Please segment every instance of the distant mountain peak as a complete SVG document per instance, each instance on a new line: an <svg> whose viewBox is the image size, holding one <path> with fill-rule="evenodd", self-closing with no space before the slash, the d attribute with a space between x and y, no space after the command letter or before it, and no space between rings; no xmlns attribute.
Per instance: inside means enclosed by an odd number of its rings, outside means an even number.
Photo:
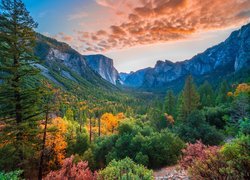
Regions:
<svg viewBox="0 0 250 180"><path fill-rule="evenodd" d="M238 71L243 68L250 68L250 22L249 24L242 26L242 28L236 31L232 32L230 36L223 42L217 45L207 49L207 50L194 56L194 57L188 60L183 61L174 63L168 60L163 61L158 59L154 68L148 69L142 69L128 75L124 81L124 85L130 87L140 88L147 89L155 89L168 86L166 85L179 79L183 79L186 75L190 74L194 76L203 76L210 73L217 72L221 71L225 75L229 73L233 73Z"/></svg>

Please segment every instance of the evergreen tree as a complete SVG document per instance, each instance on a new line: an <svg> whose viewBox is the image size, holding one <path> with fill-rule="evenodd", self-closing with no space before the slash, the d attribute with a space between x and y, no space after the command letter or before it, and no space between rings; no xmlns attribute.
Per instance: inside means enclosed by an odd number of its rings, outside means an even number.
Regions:
<svg viewBox="0 0 250 180"><path fill-rule="evenodd" d="M166 113L175 117L176 113L176 99L174 94L172 90L169 90L167 93L166 97L165 98L165 111Z"/></svg>
<svg viewBox="0 0 250 180"><path fill-rule="evenodd" d="M8 131L9 135L9 144L13 144L12 152L12 156L14 159L13 165L23 168L27 162L28 156L32 154L31 150L34 145L30 139L34 137L37 128L36 124L37 116L41 113L38 107L40 90L36 83L34 81L39 71L32 66L37 58L34 56L33 51L35 44L35 33L33 29L37 27L37 25L27 11L24 4L21 0L2 0L0 6L0 81L1 79L0 88L0 118L5 121L6 125L5 131ZM33 82L32 86L30 82Z"/></svg>
<svg viewBox="0 0 250 180"><path fill-rule="evenodd" d="M201 103L202 106L210 107L214 105L215 102L214 99L213 89L207 80L206 82L205 82L200 86L199 91Z"/></svg>
<svg viewBox="0 0 250 180"><path fill-rule="evenodd" d="M219 92L218 90L218 95L216 99L217 104L224 103L226 103L228 99L227 96L228 90L229 90L227 82L224 80L220 85Z"/></svg>
<svg viewBox="0 0 250 180"><path fill-rule="evenodd" d="M181 102L179 109L180 107L179 114L179 118L177 119L184 120L185 120L191 112L195 110L199 107L200 103L200 98L195 86L193 82L193 80L191 76L188 76L185 82L185 84L181 97L182 99L178 100Z"/></svg>

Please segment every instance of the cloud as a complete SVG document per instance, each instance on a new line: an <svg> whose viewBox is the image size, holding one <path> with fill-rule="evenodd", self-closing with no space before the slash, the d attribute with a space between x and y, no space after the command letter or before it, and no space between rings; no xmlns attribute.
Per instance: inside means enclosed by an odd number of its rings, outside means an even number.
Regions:
<svg viewBox="0 0 250 180"><path fill-rule="evenodd" d="M250 17L250 0L227 0L226 2L223 0L211 0L207 1L195 0L96 0L96 3L100 5L101 7L110 8L117 14L122 14L116 18L119 18L119 24L110 22L107 28L100 29L95 32L77 32L78 39L92 47L83 48L83 52L89 52L90 49L93 52L104 51L108 51L116 49L133 47L148 44L154 44L191 38L191 35L196 33L219 29L224 29L241 25L247 22Z"/></svg>
<svg viewBox="0 0 250 180"><path fill-rule="evenodd" d="M68 20L72 20L81 19L86 17L89 15L85 12L79 12L81 13L72 14L68 16Z"/></svg>
<svg viewBox="0 0 250 180"><path fill-rule="evenodd" d="M115 7L115 2L117 2L117 0L96 0L96 3L101 6L110 8L114 9Z"/></svg>
<svg viewBox="0 0 250 180"><path fill-rule="evenodd" d="M61 32L59 33L52 38L54 38L60 41L63 41L69 43L73 42L74 38L73 36L65 34L64 32Z"/></svg>

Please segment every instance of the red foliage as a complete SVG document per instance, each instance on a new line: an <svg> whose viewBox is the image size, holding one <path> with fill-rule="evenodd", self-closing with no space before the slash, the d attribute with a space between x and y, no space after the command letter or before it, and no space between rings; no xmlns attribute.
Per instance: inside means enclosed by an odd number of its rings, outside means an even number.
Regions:
<svg viewBox="0 0 250 180"><path fill-rule="evenodd" d="M43 179L46 180L66 180L70 179L79 180L95 180L97 179L97 175L96 173L92 173L90 169L88 167L88 163L86 162L81 161L77 163L77 164L73 162L74 158L73 154L70 158L66 158L63 162L62 168L60 170L56 171L52 171Z"/></svg>
<svg viewBox="0 0 250 180"><path fill-rule="evenodd" d="M179 163L180 163L181 167L185 169L186 169L191 166L192 166L193 163L198 160L201 161L205 160L209 157L208 156L216 154L220 148L221 147L215 146L208 146L204 145L201 141L198 141L194 144L192 144L188 143L186 149L184 149L182 150L183 154L183 156Z"/></svg>

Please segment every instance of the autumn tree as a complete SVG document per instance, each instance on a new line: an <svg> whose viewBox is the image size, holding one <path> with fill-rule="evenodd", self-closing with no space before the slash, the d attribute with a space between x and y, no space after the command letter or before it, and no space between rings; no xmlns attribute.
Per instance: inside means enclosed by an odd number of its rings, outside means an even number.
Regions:
<svg viewBox="0 0 250 180"><path fill-rule="evenodd" d="M65 135L67 131L68 126L66 121L59 117L55 117L57 118L53 118L51 122L48 125L47 139L45 145L46 151L45 149L46 165L47 171L53 169L55 169L61 165L62 165L64 159L66 154L66 150L67 144Z"/></svg>
<svg viewBox="0 0 250 180"><path fill-rule="evenodd" d="M179 119L184 120L187 118L190 113L198 108L200 104L200 98L198 93L196 90L193 80L192 76L188 76L186 80L184 88L181 96L180 105Z"/></svg>
<svg viewBox="0 0 250 180"><path fill-rule="evenodd" d="M80 128L80 132L82 132L82 128L87 121L87 114L86 112L87 106L85 101L81 101L77 103L77 121L79 122Z"/></svg>
<svg viewBox="0 0 250 180"><path fill-rule="evenodd" d="M114 132L116 129L118 125L120 120L124 119L125 117L123 113L119 113L116 115L111 114L113 113L104 113L101 117L101 121L102 127L101 127L103 134L110 134L114 133Z"/></svg>
<svg viewBox="0 0 250 180"><path fill-rule="evenodd" d="M58 89L54 88L51 84L46 81L44 81L43 84L43 99L42 97L43 106L42 104L43 113L45 116L45 118L43 122L42 123L44 126L43 131L42 146L39 164L39 168L38 179L42 179L43 173L43 163L45 154L45 150L47 135L47 126L51 116L52 116L52 113L56 113L59 109L59 105L60 93Z"/></svg>
<svg viewBox="0 0 250 180"><path fill-rule="evenodd" d="M15 164L18 167L23 167L29 155L27 153L27 148L31 149L31 147L35 147L27 142L34 142L30 138L35 137L34 134L37 129L35 124L38 116L41 112L38 106L40 98L39 97L40 91L38 86L36 83L28 84L32 80L34 81L39 71L32 66L37 58L34 56L33 51L35 44L35 34L34 29L37 25L27 11L24 4L21 0L2 0L0 6L0 82L0 118L6 121L8 129L14 145L14 151L11 156L16 157Z"/></svg>

